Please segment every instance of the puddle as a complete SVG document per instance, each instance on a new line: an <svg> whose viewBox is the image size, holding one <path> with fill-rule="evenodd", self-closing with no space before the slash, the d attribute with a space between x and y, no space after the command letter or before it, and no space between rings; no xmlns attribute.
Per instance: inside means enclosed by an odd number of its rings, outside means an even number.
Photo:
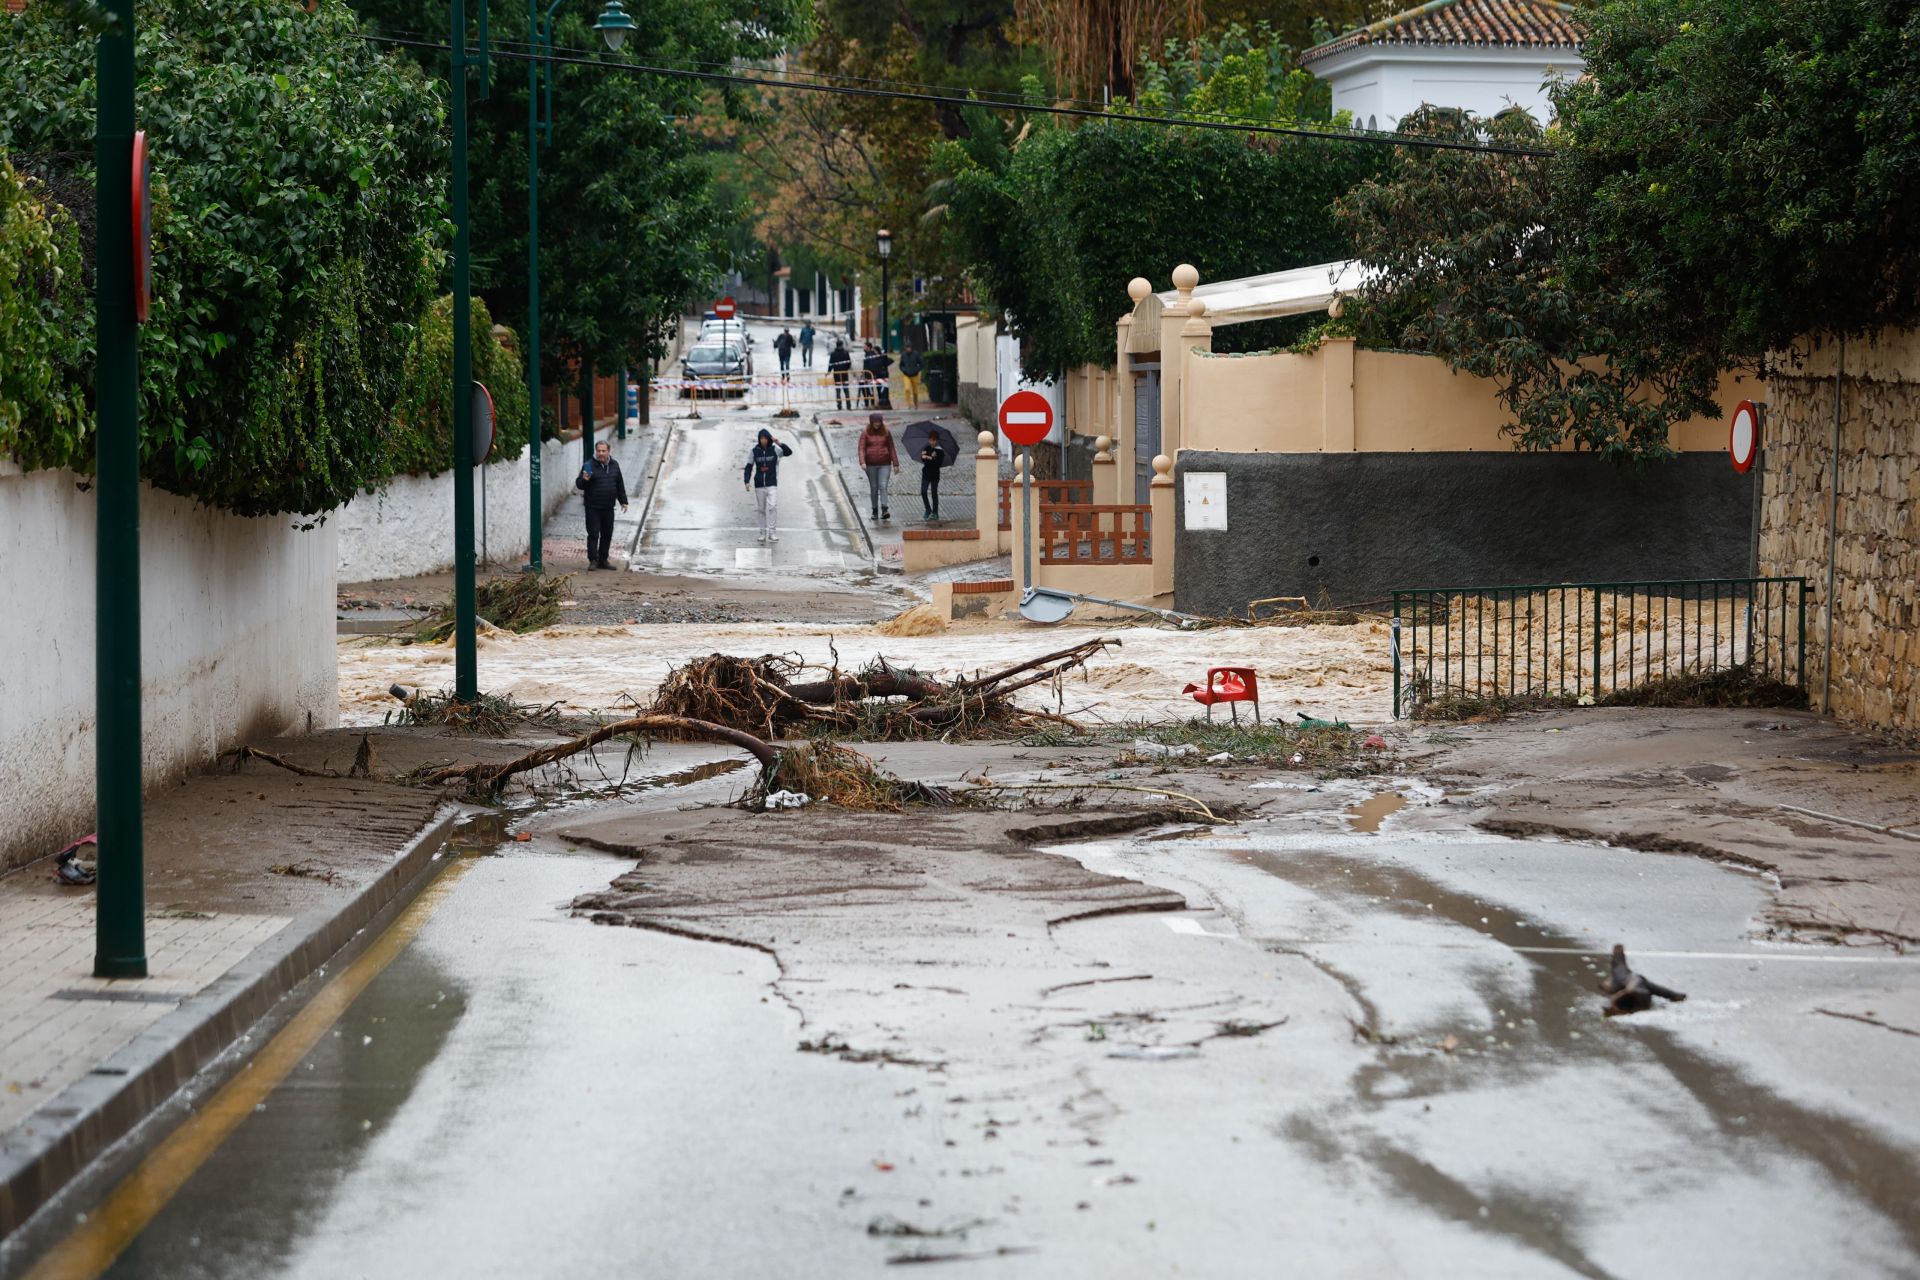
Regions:
<svg viewBox="0 0 1920 1280"><path fill-rule="evenodd" d="M1404 796L1395 792L1382 792L1364 800L1345 811L1351 823L1352 830L1358 833L1376 834L1386 817L1404 808L1408 802Z"/></svg>
<svg viewBox="0 0 1920 1280"><path fill-rule="evenodd" d="M1636 1026L1631 1036L1602 1034L1595 983L1603 948L1592 939L1575 937L1522 918L1510 908L1461 893L1408 868L1330 852L1256 850L1249 861L1269 874L1333 898L1426 921L1444 920L1505 945L1526 962L1532 983L1524 996L1493 982L1474 993L1500 1016L1489 1034L1477 1033L1458 1055L1436 1054L1429 1047L1457 1028L1452 1024L1401 1030L1352 1078L1358 1104L1344 1120L1335 1113L1289 1121L1284 1133L1304 1150L1333 1160L1358 1150L1407 1197L1446 1217L1458 1216L1466 1189L1426 1161L1372 1130L1367 1114L1414 1100L1516 1086L1541 1075L1589 1064L1616 1072L1629 1064L1660 1069L1697 1112L1691 1119L1674 1112L1671 1122L1694 1130L1685 1139L1738 1169L1781 1157L1805 1161L1874 1210L1914 1249L1920 1250L1920 1219L1912 1213L1911 1188L1920 1184L1920 1161L1849 1118L1800 1105L1741 1077L1725 1060L1707 1058L1659 1026ZM1472 1226L1505 1234L1582 1275L1606 1275L1578 1244L1577 1209L1511 1188L1473 1192ZM1347 989L1375 1033L1382 1030L1360 982L1307 949L1283 948L1303 956ZM1540 954L1540 948L1564 949L1577 954Z"/></svg>

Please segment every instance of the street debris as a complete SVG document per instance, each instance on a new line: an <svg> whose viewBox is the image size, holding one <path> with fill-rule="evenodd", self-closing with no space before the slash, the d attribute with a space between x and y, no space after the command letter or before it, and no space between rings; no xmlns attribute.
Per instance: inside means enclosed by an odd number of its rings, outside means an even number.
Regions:
<svg viewBox="0 0 1920 1280"><path fill-rule="evenodd" d="M341 884L341 877L338 871L317 864L310 860L289 863L271 864L266 868L269 873L288 877L314 879L330 885Z"/></svg>
<svg viewBox="0 0 1920 1280"><path fill-rule="evenodd" d="M1807 690L1771 677L1743 664L1708 672L1688 672L1639 682L1606 694L1525 690L1503 694L1486 694L1451 688L1429 691L1421 681L1416 680L1412 717L1426 721L1493 722L1527 712L1569 709L1577 707L1720 708L1804 708L1807 704Z"/></svg>
<svg viewBox="0 0 1920 1280"><path fill-rule="evenodd" d="M770 775L777 762L775 750L763 740L735 728L677 716L646 714L605 724L584 735L534 750L504 764L478 763L447 766L425 772L418 780L432 786L465 780L475 795L496 795L510 778L517 774L538 769L587 750L610 739L640 735L726 742L751 752Z"/></svg>
<svg viewBox="0 0 1920 1280"><path fill-rule="evenodd" d="M1011 737L1046 727L1075 728L1065 716L1022 708L1013 702L1013 693L1052 681L1057 689L1063 677L1121 641L1103 638L1091 640L973 678L947 682L877 659L855 673L842 672L836 661L823 666L788 656L767 655L754 660L716 653L671 669L650 705L655 713L691 717L748 731L770 738L835 731L863 741Z"/></svg>
<svg viewBox="0 0 1920 1280"><path fill-rule="evenodd" d="M79 861L78 854L83 847L89 847L97 851L97 833L90 833L72 842L54 854L53 878L62 885L73 887L82 887L95 883L97 876L95 866Z"/></svg>
<svg viewBox="0 0 1920 1280"><path fill-rule="evenodd" d="M551 728L558 727L563 720L558 703L540 705L517 702L504 696L482 693L470 701L458 700L451 688L432 694L395 684L387 691L402 704L400 710L388 712L386 723L444 727L454 731L494 737L506 736L519 726L532 725Z"/></svg>
<svg viewBox="0 0 1920 1280"><path fill-rule="evenodd" d="M1154 759L1180 759L1199 756L1201 749L1191 744L1165 745L1142 738L1136 738L1132 745L1133 754L1143 757ZM1231 759L1230 753L1224 753Z"/></svg>
<svg viewBox="0 0 1920 1280"><path fill-rule="evenodd" d="M803 793L786 790L778 790L768 794L765 798L763 808L769 811L802 808L810 802L810 797Z"/></svg>
<svg viewBox="0 0 1920 1280"><path fill-rule="evenodd" d="M568 594L574 575L511 574L477 583L475 595L475 612L479 619L500 630L523 634L543 629L559 620L562 602ZM455 625L455 602L451 599L399 637L402 644L440 644L451 638Z"/></svg>
<svg viewBox="0 0 1920 1280"><path fill-rule="evenodd" d="M1630 969L1623 944L1617 944L1612 949L1611 972L1599 981L1599 990L1609 998L1605 1016L1611 1017L1652 1009L1655 996L1675 1003L1687 999L1685 994L1663 986Z"/></svg>
<svg viewBox="0 0 1920 1280"><path fill-rule="evenodd" d="M862 753L824 738L792 748L776 750L757 787L740 802L748 808L769 809L794 806L772 804L773 797L796 792L816 802L859 811L896 811L909 802L953 804L953 795L944 789L901 780L882 772L871 758Z"/></svg>

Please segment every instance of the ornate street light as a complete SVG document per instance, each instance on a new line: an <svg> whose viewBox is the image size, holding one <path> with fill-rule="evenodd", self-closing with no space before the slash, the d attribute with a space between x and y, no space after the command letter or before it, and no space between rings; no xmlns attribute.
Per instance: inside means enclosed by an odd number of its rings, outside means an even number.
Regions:
<svg viewBox="0 0 1920 1280"><path fill-rule="evenodd" d="M601 32L608 48L616 53L622 48L628 36L635 28L634 20L625 12L622 0L609 0L595 25L595 29Z"/></svg>

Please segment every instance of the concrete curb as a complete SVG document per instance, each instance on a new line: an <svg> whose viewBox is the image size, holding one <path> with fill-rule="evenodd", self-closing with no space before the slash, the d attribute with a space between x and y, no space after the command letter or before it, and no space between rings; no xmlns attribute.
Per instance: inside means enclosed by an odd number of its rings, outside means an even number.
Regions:
<svg viewBox="0 0 1920 1280"><path fill-rule="evenodd" d="M861 533L869 559L877 570L883 569L866 518L859 516L859 506L848 486L845 471L834 452L831 442L831 434L821 420L820 412L816 411L811 420L815 434L830 463L830 468L836 479L841 496Z"/></svg>
<svg viewBox="0 0 1920 1280"><path fill-rule="evenodd" d="M0 1238L10 1237L95 1160L144 1121L300 983L317 971L410 887L432 863L463 811L444 804L429 824L413 837L383 872L338 909L318 908L297 918L218 979L129 1041L83 1078L0 1137Z"/></svg>
<svg viewBox="0 0 1920 1280"><path fill-rule="evenodd" d="M630 570L638 571L632 562L645 529L647 521L659 487L659 480L674 442L677 425L676 420L668 420L666 427L647 479L646 497L639 503L639 512L632 535L626 547Z"/></svg>

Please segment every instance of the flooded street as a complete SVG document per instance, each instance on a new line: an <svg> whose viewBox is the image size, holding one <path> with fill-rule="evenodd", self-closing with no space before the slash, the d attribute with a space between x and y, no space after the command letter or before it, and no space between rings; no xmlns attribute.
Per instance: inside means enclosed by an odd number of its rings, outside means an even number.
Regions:
<svg viewBox="0 0 1920 1280"><path fill-rule="evenodd" d="M429 889L417 933L122 1256L113 1276L866 1275L899 1261L972 1261L976 1274L1272 1276L1276 1261L1311 1276L1905 1276L1920 1270L1920 1110L1911 1097L1920 1036L1920 961L1887 950L1754 942L1770 884L1752 872L1692 858L1420 829L1441 795L1415 778L1329 783L1286 777L1245 791L1269 806L1244 823L1022 849L965 815L754 814L683 806L727 799L746 778L715 751L680 746L648 760L657 784L609 802L515 820L533 839L458 853ZM1648 1014L1606 1020L1595 984L1610 944L1623 939L1644 971L1689 997Z"/></svg>

